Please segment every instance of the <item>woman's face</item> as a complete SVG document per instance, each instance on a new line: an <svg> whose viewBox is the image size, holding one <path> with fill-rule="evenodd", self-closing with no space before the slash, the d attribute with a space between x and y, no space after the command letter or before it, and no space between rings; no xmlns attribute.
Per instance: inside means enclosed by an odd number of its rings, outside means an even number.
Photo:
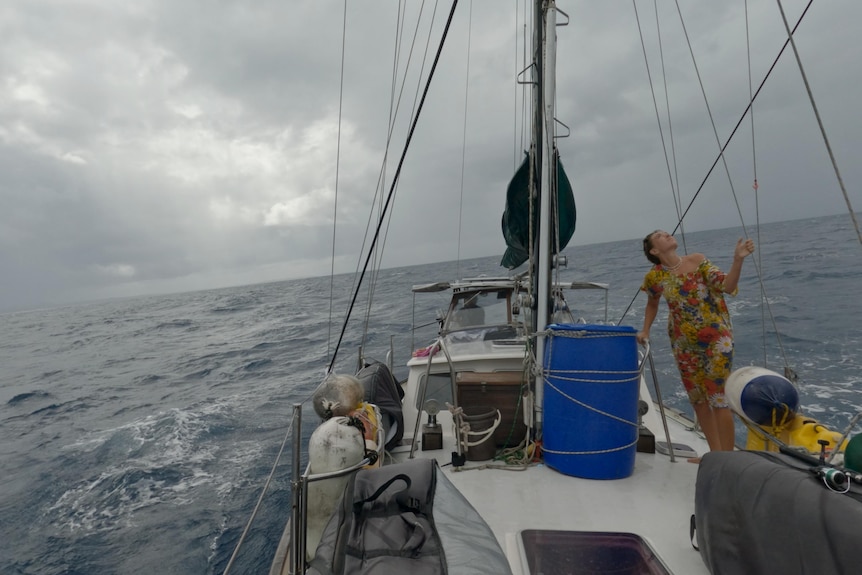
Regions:
<svg viewBox="0 0 862 575"><path fill-rule="evenodd" d="M667 232L659 229L650 236L650 243L652 248L650 251L655 254L661 253L677 247L676 238Z"/></svg>

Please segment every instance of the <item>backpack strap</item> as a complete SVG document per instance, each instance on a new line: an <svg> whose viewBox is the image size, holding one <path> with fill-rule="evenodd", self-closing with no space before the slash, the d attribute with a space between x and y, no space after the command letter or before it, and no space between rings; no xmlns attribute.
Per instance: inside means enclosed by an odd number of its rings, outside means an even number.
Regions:
<svg viewBox="0 0 862 575"><path fill-rule="evenodd" d="M373 502L381 496L395 481L400 480L404 481L406 485L401 491L408 490L412 483L410 477L404 474L398 474L388 480L379 487L373 494L366 498L353 503L353 512L358 515L361 511L365 503ZM403 498L397 497L399 504L401 504ZM409 498L408 501L413 501L415 498ZM404 505L412 509L415 507Z"/></svg>

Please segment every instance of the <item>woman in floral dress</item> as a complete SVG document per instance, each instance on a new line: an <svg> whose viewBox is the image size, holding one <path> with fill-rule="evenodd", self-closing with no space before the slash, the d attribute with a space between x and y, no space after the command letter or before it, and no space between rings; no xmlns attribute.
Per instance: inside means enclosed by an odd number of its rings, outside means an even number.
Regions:
<svg viewBox="0 0 862 575"><path fill-rule="evenodd" d="M644 238L643 247L647 259L655 265L645 276L641 289L648 295L642 331L637 334L638 341L643 344L648 340L651 326L658 312L659 300L663 295L669 308L668 330L673 352L683 383L711 450L733 450L735 436L733 418L725 398L724 389L725 382L732 368L733 340L731 321L724 298L724 292L735 296L744 258L755 251L753 240L738 240L734 253L733 263L727 275L712 264L703 254L697 253L681 256L677 254L677 242L671 234L658 230Z"/></svg>

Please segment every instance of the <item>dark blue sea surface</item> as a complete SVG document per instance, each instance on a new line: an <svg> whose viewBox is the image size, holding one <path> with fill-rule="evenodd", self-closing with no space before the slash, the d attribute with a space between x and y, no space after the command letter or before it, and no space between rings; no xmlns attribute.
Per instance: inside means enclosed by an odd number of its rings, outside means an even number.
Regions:
<svg viewBox="0 0 862 575"><path fill-rule="evenodd" d="M305 401L325 374L350 296L353 277L337 276L331 299L329 277L172 295L143 297L0 315L0 574L222 573L254 506L290 424L292 404ZM738 297L729 300L736 336L736 367L755 363L782 372L786 361L797 373L804 412L841 431L862 407L862 251L847 215L763 225L760 229L761 265L747 259ZM413 335L413 284L480 275L505 275L497 257L381 271L375 287L366 344L369 356L383 359L392 344L395 366L404 365L412 348L426 345L434 333L434 313L446 304L446 294L416 295L416 324L427 324ZM561 280L591 280L609 283L609 320L633 326L640 328L645 301L637 289L648 267L637 239L568 248L569 267L560 273ZM232 572L259 573L267 570L289 511L289 446ZM688 410L670 355L663 306L653 332L653 347L665 400L680 409ZM728 269L740 228L687 234L688 252L704 251L721 268ZM353 372L363 334L367 291L363 291L339 353L336 370ZM604 299L597 294L574 294L570 299L575 315L593 322L604 314ZM313 410L304 409L305 437L314 423ZM760 268L766 300L762 295L756 267Z"/></svg>

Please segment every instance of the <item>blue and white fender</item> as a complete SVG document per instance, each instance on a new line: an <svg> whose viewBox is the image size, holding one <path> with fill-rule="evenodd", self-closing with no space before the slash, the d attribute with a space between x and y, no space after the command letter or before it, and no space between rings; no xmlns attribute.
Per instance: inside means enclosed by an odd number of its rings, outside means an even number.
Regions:
<svg viewBox="0 0 862 575"><path fill-rule="evenodd" d="M798 391L788 379L773 371L758 366L746 366L732 372L728 378L725 387L726 398L734 411L741 417L757 425L767 426L792 420L799 408L799 398Z"/></svg>

